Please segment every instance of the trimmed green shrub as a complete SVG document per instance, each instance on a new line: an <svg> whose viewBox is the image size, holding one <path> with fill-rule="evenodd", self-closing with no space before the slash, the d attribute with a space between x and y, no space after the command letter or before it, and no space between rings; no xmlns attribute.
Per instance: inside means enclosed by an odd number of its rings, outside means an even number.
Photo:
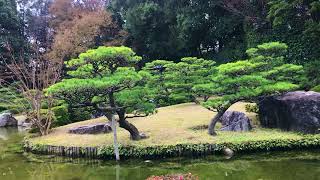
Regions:
<svg viewBox="0 0 320 180"><path fill-rule="evenodd" d="M18 114L27 111L30 107L30 105L26 99L13 87L2 87L4 88L0 88L0 112L7 111L9 111L14 114Z"/></svg>
<svg viewBox="0 0 320 180"><path fill-rule="evenodd" d="M91 119L92 115L95 111L95 109L91 107L82 107L80 108L71 108L69 109L70 123L78 122L81 121Z"/></svg>
<svg viewBox="0 0 320 180"><path fill-rule="evenodd" d="M70 118L68 110L68 105L66 104L62 104L64 105L57 106L52 108L52 110L54 113L54 117L53 126L60 126L65 125L71 123L70 120Z"/></svg>
<svg viewBox="0 0 320 180"><path fill-rule="evenodd" d="M239 153L244 152L258 152L269 151L284 150L305 149L320 148L320 142L319 135L304 135L303 137L296 139L275 139L256 141L234 142L226 142L214 144L204 143L206 144L182 144L172 145L150 146L125 146L121 145L119 146L120 156L125 159L132 158L165 158L169 157L196 156L200 156L216 154L222 154L224 148L229 148ZM67 150L69 153L58 152L53 154L62 155L66 156L71 155L69 156L87 157L105 159L110 159L114 158L114 148L110 145L99 147L71 147L72 150L75 149L74 152L69 152L70 147L63 147L61 146L63 150ZM28 151L35 153L42 154L52 154L48 149L54 147L60 147L58 146L53 146L42 144L32 144L27 138L24 143L24 148Z"/></svg>

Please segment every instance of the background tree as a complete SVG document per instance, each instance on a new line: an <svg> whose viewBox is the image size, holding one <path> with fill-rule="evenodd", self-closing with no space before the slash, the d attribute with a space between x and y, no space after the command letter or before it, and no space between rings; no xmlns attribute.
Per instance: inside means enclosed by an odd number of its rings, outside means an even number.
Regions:
<svg viewBox="0 0 320 180"><path fill-rule="evenodd" d="M133 68L142 58L136 55L130 48L124 47L102 47L102 46L96 49L92 49L80 54L78 58L67 61L67 67L73 69L68 71L68 74L73 77L70 79L66 79L52 86L48 89L48 93L64 100L71 106L92 106L101 112L111 120L112 116L109 115L114 113L118 115L119 119L119 126L129 131L132 140L138 140L143 138L138 129L132 124L127 121L127 119L137 116L146 115L153 113L155 107L148 96L148 91L144 86L144 81L147 76L146 72L138 72ZM126 115L130 112L130 116Z"/></svg>
<svg viewBox="0 0 320 180"><path fill-rule="evenodd" d="M62 0L58 0L53 2L49 9L52 16L51 25L55 32L54 39L51 50L47 56L51 59L61 61L67 60L76 57L81 53L91 48L95 48L102 45L122 45L126 32L121 29L114 20L111 14L105 10L105 6L104 1L98 1L90 0L82 1Z"/></svg>
<svg viewBox="0 0 320 180"><path fill-rule="evenodd" d="M214 128L216 124L231 105L239 101L256 102L258 101L259 97L275 94L292 90L299 88L300 83L303 81L303 67L298 65L289 64L285 64L283 55L287 52L287 44L276 42L261 44L255 48L248 49L246 52L250 58L247 60L239 61L231 63L223 64L217 67L217 72L212 75L212 82L207 84L199 85L202 88L206 88L211 91L213 95L217 95L217 98L211 99L202 104L208 109L217 111L216 116L211 121L209 127L209 134L216 135Z"/></svg>
<svg viewBox="0 0 320 180"><path fill-rule="evenodd" d="M28 44L29 42L32 47L37 47L37 49L32 49L32 51L37 51L43 54L47 52L50 48L52 43L54 31L50 26L49 23L51 19L51 16L49 12L49 8L53 1L54 0L17 0L19 7L19 12L24 24L23 31L28 40Z"/></svg>
<svg viewBox="0 0 320 180"><path fill-rule="evenodd" d="M305 71L307 79L306 83L305 84L307 89L312 88L316 86L320 85L320 75L319 77L320 71L320 60L315 60L317 61L312 61L306 64L305 65Z"/></svg>
<svg viewBox="0 0 320 180"><path fill-rule="evenodd" d="M0 78L4 79L5 78L10 78L13 76L9 72L4 63L11 60L11 56L13 52L17 56L21 54L21 53L25 48L25 40L23 34L23 24L21 19L18 14L17 7L15 0L0 0Z"/></svg>
<svg viewBox="0 0 320 180"><path fill-rule="evenodd" d="M231 12L225 8L222 4L215 1L189 1L185 0L181 1L174 0L162 1L155 0L149 1L133 1L131 0L127 1L117 0L112 2L113 12L122 18L124 26L129 33L127 44L133 47L138 54L144 55L145 59L167 59L178 60L183 57L189 56L206 57L223 61L232 58L239 58L243 56L243 52L246 47L244 41L244 34L242 26L242 21L243 17Z"/></svg>
<svg viewBox="0 0 320 180"><path fill-rule="evenodd" d="M6 64L6 66L14 76L15 84L11 84L14 89L17 89L19 93L25 98L19 103L27 103L22 107L26 108L22 111L27 114L27 118L31 121L32 125L39 129L41 135L47 135L51 127L54 115L54 114L51 108L53 107L54 100L51 96L45 95L45 89L57 82L60 76L61 65L43 59L40 55L36 54L27 62L23 59L17 60L13 55L10 64ZM46 104L47 108L45 112L42 109L42 104Z"/></svg>
<svg viewBox="0 0 320 180"><path fill-rule="evenodd" d="M248 34L247 38L248 40L248 47L252 47L262 42L275 41L280 41L285 43L288 45L287 62L298 64L304 64L319 59L320 53L318 46L320 34L319 36L320 8L319 1L315 0L308 1L306 0L299 1L293 0L270 0L266 5L266 9L267 13L262 16L265 22L258 23L250 25L250 28L247 28Z"/></svg>

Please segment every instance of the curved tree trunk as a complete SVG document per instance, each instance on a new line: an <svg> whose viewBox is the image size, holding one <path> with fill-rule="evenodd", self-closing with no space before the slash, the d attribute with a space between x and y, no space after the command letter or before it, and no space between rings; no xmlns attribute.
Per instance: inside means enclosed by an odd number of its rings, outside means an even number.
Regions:
<svg viewBox="0 0 320 180"><path fill-rule="evenodd" d="M224 109L219 111L218 112L218 113L212 118L208 128L208 133L213 136L216 136L217 135L214 129L215 129L216 124L220 119L226 111L228 109Z"/></svg>
<svg viewBox="0 0 320 180"><path fill-rule="evenodd" d="M112 108L119 109L115 112L118 114L119 118L119 126L122 128L127 129L125 130L129 131L131 139L134 140L140 140L141 138L141 136L139 130L132 124L127 121L125 115L125 109L121 108L119 108L116 106L113 94L113 92L111 92L107 95L109 96L110 105Z"/></svg>
<svg viewBox="0 0 320 180"><path fill-rule="evenodd" d="M125 117L125 112L124 110L121 110L117 111L117 113L119 117L119 126L122 128L126 129L130 134L130 138L133 140L140 140L141 138L139 130L132 124L127 121Z"/></svg>

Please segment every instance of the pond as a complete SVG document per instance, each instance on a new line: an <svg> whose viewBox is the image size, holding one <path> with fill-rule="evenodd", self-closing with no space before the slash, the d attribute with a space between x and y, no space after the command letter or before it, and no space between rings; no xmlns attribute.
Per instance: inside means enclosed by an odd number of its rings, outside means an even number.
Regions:
<svg viewBox="0 0 320 180"><path fill-rule="evenodd" d="M279 179L315 180L320 178L320 155L319 150L263 153L247 155L237 155L231 159L227 159L223 157L211 156L203 158L187 159L179 158L153 161L133 160L124 161L117 164L113 161L102 161L64 158L51 156L38 156L23 152L19 147L19 143L23 140L23 133L13 128L5 129L0 127L0 179L3 180L64 180L120 180L142 180L152 175L179 174L191 173L198 176L202 180L239 179L254 180Z"/></svg>

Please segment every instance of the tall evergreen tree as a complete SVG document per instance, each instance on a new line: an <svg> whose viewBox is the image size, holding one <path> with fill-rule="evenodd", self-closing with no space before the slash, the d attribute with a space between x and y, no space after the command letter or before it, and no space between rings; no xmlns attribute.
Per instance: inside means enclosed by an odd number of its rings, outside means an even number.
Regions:
<svg viewBox="0 0 320 180"><path fill-rule="evenodd" d="M128 45L133 47L139 55L144 55L146 59L167 59L178 60L183 57L193 56L200 57L205 57L223 61L227 59L235 59L240 58L244 55L245 45L244 34L242 25L243 17L225 8L221 0L221 4L216 1L203 1L173 0L163 1L155 0L149 1L143 0L135 1L131 0L127 1L119 0L112 1L114 12L123 19L124 26L129 33L129 37L127 41Z"/></svg>
<svg viewBox="0 0 320 180"><path fill-rule="evenodd" d="M15 55L16 55L21 54L24 48L24 38L22 30L23 30L23 24L20 18L17 10L17 6L15 0L0 0L0 74L1 76L6 75L6 69L4 65L5 61L9 61L15 53Z"/></svg>

